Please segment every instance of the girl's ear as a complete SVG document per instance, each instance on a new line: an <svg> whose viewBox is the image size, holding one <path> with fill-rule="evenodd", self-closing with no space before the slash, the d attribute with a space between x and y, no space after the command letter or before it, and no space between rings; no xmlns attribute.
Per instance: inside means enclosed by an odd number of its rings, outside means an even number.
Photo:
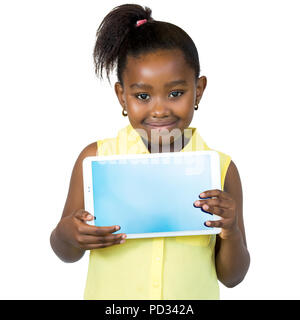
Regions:
<svg viewBox="0 0 300 320"><path fill-rule="evenodd" d="M126 103L125 99L124 90L120 82L116 82L115 85L115 92L119 101L120 105L121 103L122 108L126 110Z"/></svg>
<svg viewBox="0 0 300 320"><path fill-rule="evenodd" d="M201 76L201 77L197 79L196 90L196 104L199 104L200 101L207 84L207 78L205 76Z"/></svg>

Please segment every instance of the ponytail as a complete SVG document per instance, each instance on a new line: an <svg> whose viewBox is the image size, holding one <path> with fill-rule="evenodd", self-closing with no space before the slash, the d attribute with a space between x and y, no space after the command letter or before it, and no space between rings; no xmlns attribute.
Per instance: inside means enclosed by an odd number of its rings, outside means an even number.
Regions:
<svg viewBox="0 0 300 320"><path fill-rule="evenodd" d="M195 74L197 78L200 71L198 53L193 41L182 29L170 23L159 21L155 21L151 16L152 12L150 8L134 4L125 4L114 8L105 16L98 29L96 35L97 38L93 54L96 75L103 79L103 70L106 70L106 75L108 79L115 66L117 66L117 77L123 86L122 76L126 63L127 55L131 55L136 56L159 49L181 49L188 64L195 69ZM143 19L142 23L136 23Z"/></svg>

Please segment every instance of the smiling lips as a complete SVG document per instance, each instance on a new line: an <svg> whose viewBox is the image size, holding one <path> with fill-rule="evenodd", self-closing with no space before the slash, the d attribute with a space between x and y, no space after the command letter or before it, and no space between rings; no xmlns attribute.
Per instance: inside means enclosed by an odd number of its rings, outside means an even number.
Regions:
<svg viewBox="0 0 300 320"><path fill-rule="evenodd" d="M145 122L145 124L151 127L156 128L167 128L172 126L178 121L176 120L172 120L170 121L161 121L149 122Z"/></svg>

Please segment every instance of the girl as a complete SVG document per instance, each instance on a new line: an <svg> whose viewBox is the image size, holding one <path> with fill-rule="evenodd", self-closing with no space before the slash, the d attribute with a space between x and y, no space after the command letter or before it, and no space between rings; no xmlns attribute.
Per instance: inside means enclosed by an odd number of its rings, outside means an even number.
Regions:
<svg viewBox="0 0 300 320"><path fill-rule="evenodd" d="M98 227L85 224L94 217L84 210L82 171L82 161L87 156L120 154L125 153L141 153L162 152L166 144L165 139L153 139L153 133L175 130L181 134L170 138L168 147L170 152L182 152L202 150L210 150L195 128L189 127L206 86L206 76L199 77L200 70L197 50L191 38L180 28L172 24L154 20L151 16L151 10L138 5L126 4L115 8L104 18L97 32L94 56L96 74L102 76L104 69L108 78L115 65L118 79L115 85L115 91L123 111L123 116L128 116L130 124L118 132L117 137L100 140L89 145L81 152L74 166L70 183L69 191L61 219L51 235L50 242L54 251L60 259L66 262L75 262L83 256L86 250L90 250L90 260L85 292L85 299L219 299L218 280L228 287L233 287L242 281L248 270L250 259L246 244L242 212L242 188L237 168L229 156L219 151L222 180L222 190L208 190L195 199L194 206L202 210L219 215L222 220L205 222L207 226L223 228L219 235L208 235L137 239L125 240L126 233L114 234L121 227L117 225ZM191 129L191 135L185 135L185 129Z"/></svg>

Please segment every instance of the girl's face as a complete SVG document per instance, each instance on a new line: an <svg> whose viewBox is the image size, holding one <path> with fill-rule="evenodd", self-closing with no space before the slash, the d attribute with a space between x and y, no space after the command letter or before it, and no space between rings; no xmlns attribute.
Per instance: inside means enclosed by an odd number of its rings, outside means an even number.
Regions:
<svg viewBox="0 0 300 320"><path fill-rule="evenodd" d="M167 141L161 137L167 132L174 130L181 133L180 137L183 143L182 148L186 143L185 138L182 134L184 129L188 128L192 120L194 112L194 106L199 103L206 86L206 77L203 76L195 81L195 75L194 71L186 62L181 50L157 50L157 51L139 56L139 57L128 56L126 67L123 73L123 87L118 81L115 85L115 90L121 105L127 112L129 120L133 128L145 130L148 141L152 147L154 142L161 147ZM170 134L170 151L181 151L179 150L174 150L174 142L177 138ZM159 135L159 140L153 138L155 133Z"/></svg>

